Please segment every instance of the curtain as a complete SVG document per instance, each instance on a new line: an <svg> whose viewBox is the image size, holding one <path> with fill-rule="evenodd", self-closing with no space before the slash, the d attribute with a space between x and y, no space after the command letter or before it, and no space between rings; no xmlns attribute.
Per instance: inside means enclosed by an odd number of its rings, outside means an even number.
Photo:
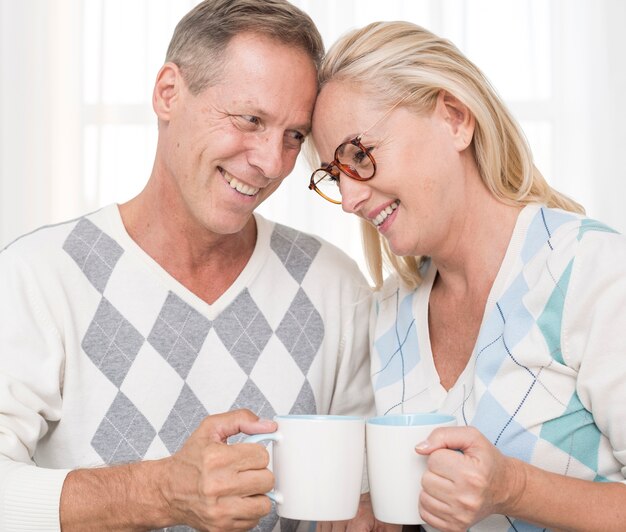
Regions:
<svg viewBox="0 0 626 532"><path fill-rule="evenodd" d="M49 223L77 214L83 206L80 182L82 124L81 79L80 61L81 37L80 0L20 0L0 0L0 249L13 238L40 225Z"/></svg>

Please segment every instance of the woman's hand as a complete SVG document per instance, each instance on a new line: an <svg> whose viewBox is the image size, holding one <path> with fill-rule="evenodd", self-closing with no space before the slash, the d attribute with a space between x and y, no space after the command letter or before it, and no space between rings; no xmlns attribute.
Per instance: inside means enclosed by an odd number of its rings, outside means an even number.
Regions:
<svg viewBox="0 0 626 532"><path fill-rule="evenodd" d="M506 513L506 509L522 496L525 481L522 468L518 467L518 462L505 456L476 429L472 427L436 428L427 439L416 447L416 452L428 456L428 468L422 479L422 491L419 502L421 515L427 523L442 531L464 531L477 522L494 513Z"/></svg>
<svg viewBox="0 0 626 532"><path fill-rule="evenodd" d="M368 532L372 531L379 532L400 532L403 526L384 523L377 520L374 516L369 493L364 493L361 496L357 514L352 520L329 522L318 522L316 532Z"/></svg>

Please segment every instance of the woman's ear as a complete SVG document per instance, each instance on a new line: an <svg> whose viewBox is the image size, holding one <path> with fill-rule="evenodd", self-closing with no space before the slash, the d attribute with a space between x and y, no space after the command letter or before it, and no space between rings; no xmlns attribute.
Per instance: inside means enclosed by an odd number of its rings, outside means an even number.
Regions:
<svg viewBox="0 0 626 532"><path fill-rule="evenodd" d="M153 92L153 99L152 97L153 108L159 119L166 122L170 120L171 113L174 106L179 97L179 93L183 83L182 76L178 67L175 63L168 62L163 65L158 73Z"/></svg>
<svg viewBox="0 0 626 532"><path fill-rule="evenodd" d="M473 137L475 126L475 119L468 107L457 98L445 90L441 90L438 95L437 100L437 109L446 122L453 137L455 147L460 151L465 150L471 143Z"/></svg>

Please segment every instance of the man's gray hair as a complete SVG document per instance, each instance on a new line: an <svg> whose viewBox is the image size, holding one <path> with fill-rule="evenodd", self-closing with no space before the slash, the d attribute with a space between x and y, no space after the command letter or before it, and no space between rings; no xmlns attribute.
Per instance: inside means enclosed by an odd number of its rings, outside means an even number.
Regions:
<svg viewBox="0 0 626 532"><path fill-rule="evenodd" d="M317 68L320 64L324 54L323 41L312 19L300 9L285 0L204 0L183 17L176 27L166 54L166 62L174 62L180 69L191 93L197 94L218 80L222 67L224 52L231 38L240 33L248 32L267 36L281 43L299 48L309 55Z"/></svg>

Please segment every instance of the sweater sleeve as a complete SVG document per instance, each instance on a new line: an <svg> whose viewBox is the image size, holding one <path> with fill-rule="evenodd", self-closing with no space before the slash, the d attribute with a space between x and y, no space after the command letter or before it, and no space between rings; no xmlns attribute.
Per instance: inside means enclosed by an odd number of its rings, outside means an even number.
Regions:
<svg viewBox="0 0 626 532"><path fill-rule="evenodd" d="M375 410L373 390L371 383L369 348L369 316L372 299L372 292L361 272L355 264L354 274L343 283L341 298L341 320L342 332L338 365L333 397L329 413L334 414L359 415L369 417L375 414ZM367 468L365 455L364 460L361 493L369 492L369 485Z"/></svg>
<svg viewBox="0 0 626 532"><path fill-rule="evenodd" d="M599 430L608 438L615 458L621 465L622 476L626 477L626 369L626 238L620 234L593 231L582 235L573 265L563 316L562 340L564 360L568 366L577 371L577 392L583 406L591 413Z"/></svg>
<svg viewBox="0 0 626 532"><path fill-rule="evenodd" d="M330 410L330 414L341 414L371 416L374 412L374 400L370 377L369 342L369 316L372 292L361 272L355 264L353 275L344 281L342 288L341 315L341 322L342 332L337 374L332 402Z"/></svg>
<svg viewBox="0 0 626 532"><path fill-rule="evenodd" d="M0 530L59 530L59 504L61 490L67 471L38 468L33 459L38 442L48 431L49 423L60 420L62 398L61 391L63 352L61 338L50 317L50 312L38 290L40 285L28 264L9 248L0 253Z"/></svg>

